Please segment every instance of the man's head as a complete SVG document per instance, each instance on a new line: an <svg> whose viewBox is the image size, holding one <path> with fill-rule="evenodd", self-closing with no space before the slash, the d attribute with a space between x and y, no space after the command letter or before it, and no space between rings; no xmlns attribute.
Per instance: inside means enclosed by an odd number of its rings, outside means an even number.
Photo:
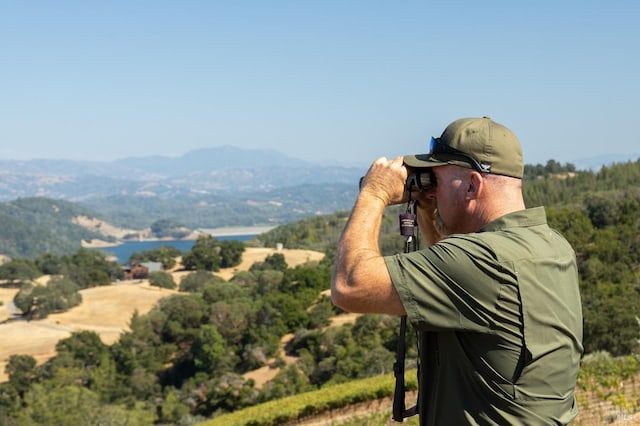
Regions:
<svg viewBox="0 0 640 426"><path fill-rule="evenodd" d="M465 118L454 121L447 127L439 138L431 138L429 153L404 156L404 161L407 166L415 169L435 167L449 164L473 169L479 172L502 175L521 179L523 175L524 163L520 144L514 133L504 126L493 121L486 117L481 118Z"/></svg>
<svg viewBox="0 0 640 426"><path fill-rule="evenodd" d="M431 170L434 176L433 185L423 189L418 197L429 200L436 209L435 214L437 229L442 234L475 232L487 223L507 213L524 208L521 191L521 181L524 168L520 144L515 136L509 129L487 118L467 118L456 120L447 127L439 138L432 138L429 153L406 156L402 159L406 166L413 169Z"/></svg>

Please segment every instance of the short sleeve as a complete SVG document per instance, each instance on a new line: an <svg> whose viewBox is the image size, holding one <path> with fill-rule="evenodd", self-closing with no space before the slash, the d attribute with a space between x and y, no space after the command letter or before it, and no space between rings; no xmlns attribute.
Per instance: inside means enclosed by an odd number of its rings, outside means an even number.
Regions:
<svg viewBox="0 0 640 426"><path fill-rule="evenodd" d="M507 306L518 301L505 299L517 299L516 277L510 270L499 262L490 247L478 239L461 236L450 237L431 247L415 252L385 257L385 261L393 282L409 318L419 331L443 331L450 330L481 331L485 332L503 321L505 315L518 316L517 309L509 314ZM510 291L505 291L504 286L510 286Z"/></svg>

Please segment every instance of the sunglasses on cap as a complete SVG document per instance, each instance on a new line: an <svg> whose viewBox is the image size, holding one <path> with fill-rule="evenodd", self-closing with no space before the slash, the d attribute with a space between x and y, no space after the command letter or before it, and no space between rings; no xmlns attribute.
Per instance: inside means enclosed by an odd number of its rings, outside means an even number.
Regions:
<svg viewBox="0 0 640 426"><path fill-rule="evenodd" d="M482 164L469 154L454 148L440 141L440 139L432 137L430 141L429 148L429 153L431 156L435 156L439 154L444 154L451 155L464 158L471 165L479 172L484 173L489 173L492 165L486 164Z"/></svg>

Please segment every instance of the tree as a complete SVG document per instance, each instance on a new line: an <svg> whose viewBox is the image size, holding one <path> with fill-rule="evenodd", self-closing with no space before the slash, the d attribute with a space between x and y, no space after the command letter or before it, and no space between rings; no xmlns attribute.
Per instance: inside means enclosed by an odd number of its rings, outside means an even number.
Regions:
<svg viewBox="0 0 640 426"><path fill-rule="evenodd" d="M304 265L300 265L287 270L282 282L281 289L295 296L305 307L309 307L316 299L321 291L328 290L330 286L331 269L328 266L314 265L310 267Z"/></svg>
<svg viewBox="0 0 640 426"><path fill-rule="evenodd" d="M267 256L263 262L257 262L252 265L249 270L253 272L268 270L272 270L279 271L284 273L288 268L286 260L282 253L274 253L274 254Z"/></svg>
<svg viewBox="0 0 640 426"><path fill-rule="evenodd" d="M132 394L137 400L149 400L151 397L160 393L161 388L159 384L157 375L141 367L138 367L134 369L129 377L129 381Z"/></svg>
<svg viewBox="0 0 640 426"><path fill-rule="evenodd" d="M118 397L118 393L122 394L126 393L119 388L115 362L111 356L111 354L106 351L100 354L98 364L89 371L89 388L97 394L101 402L106 403L113 402Z"/></svg>
<svg viewBox="0 0 640 426"><path fill-rule="evenodd" d="M255 311L255 306L253 302L247 299L234 299L229 301L218 301L210 305L210 315L208 319L208 323L216 327L218 331L224 338L227 343L231 345L239 345L247 333L250 327L254 325Z"/></svg>
<svg viewBox="0 0 640 426"><path fill-rule="evenodd" d="M195 293L196 294L178 295L171 296L161 300L159 310L167 317L161 329L161 336L164 342L192 344L197 334L200 327L206 320L208 311L208 306L199 294ZM184 349L189 349L186 345Z"/></svg>
<svg viewBox="0 0 640 426"><path fill-rule="evenodd" d="M330 298L326 296L322 296L317 302L311 309L309 313L309 323L310 328L320 328L328 326L330 323L331 319L336 313L334 306Z"/></svg>
<svg viewBox="0 0 640 426"><path fill-rule="evenodd" d="M30 415L35 424L64 425L96 424L100 415L100 408L98 397L91 391L82 386L68 385L49 389L36 383L32 388L26 399L26 403L29 408Z"/></svg>
<svg viewBox="0 0 640 426"><path fill-rule="evenodd" d="M306 328L309 324L309 314L306 310L306 306L297 298L289 294L283 293L272 293L264 295L264 303L269 304L279 311L281 319L286 324L288 331L294 331L300 328Z"/></svg>
<svg viewBox="0 0 640 426"><path fill-rule="evenodd" d="M187 228L171 220L167 219L161 219L153 223L150 228L155 237L160 238L164 238L169 237L175 239L179 239L183 238L191 232Z"/></svg>
<svg viewBox="0 0 640 426"><path fill-rule="evenodd" d="M222 267L226 268L238 265L241 261L245 248L242 242L235 240L218 241L210 235L199 236L190 252L184 254L182 262L185 269L203 269L209 271L217 271Z"/></svg>
<svg viewBox="0 0 640 426"><path fill-rule="evenodd" d="M176 349L173 343L164 341L163 333L167 320L167 314L159 309L163 302L162 300L159 305L144 315L134 312L129 325L131 331L123 333L118 341L112 347L118 371L130 376L140 367L154 374L163 371L175 353Z"/></svg>
<svg viewBox="0 0 640 426"><path fill-rule="evenodd" d="M0 383L0 424L5 425L15 425L28 424L27 417L24 413L23 406L23 402L18 393L9 382Z"/></svg>
<svg viewBox="0 0 640 426"><path fill-rule="evenodd" d="M26 283L21 286L20 290L15 294L13 302L16 307L21 310L23 315L27 315L31 312L33 305L33 297L34 285L30 283Z"/></svg>
<svg viewBox="0 0 640 426"><path fill-rule="evenodd" d="M364 357L363 368L358 376L362 377L368 377L386 374L392 371L395 360L395 354L392 352L380 346L377 346L369 351L364 352Z"/></svg>
<svg viewBox="0 0 640 426"><path fill-rule="evenodd" d="M17 392L21 399L24 395L29 390L35 378L36 359L29 355L11 355L5 367L5 372L9 377L9 383Z"/></svg>
<svg viewBox="0 0 640 426"><path fill-rule="evenodd" d="M79 366L83 368L92 367L98 365L103 356L108 353L108 348L101 340L97 332L84 330L85 331L73 332L70 337L62 339L56 344L56 351L60 354L68 353L73 360L77 361Z"/></svg>
<svg viewBox="0 0 640 426"><path fill-rule="evenodd" d="M194 363L197 370L209 373L228 371L230 366L226 343L216 326L205 324L200 329L193 346Z"/></svg>
<svg viewBox="0 0 640 426"><path fill-rule="evenodd" d="M189 406L180 401L179 393L174 387L169 387L165 394L165 397L160 410L162 423L165 424L180 424L181 419L189 414Z"/></svg>
<svg viewBox="0 0 640 426"><path fill-rule="evenodd" d="M82 288L86 288L104 285L109 285L113 280L124 278L124 272L116 262L107 261L104 255L96 250L81 249L73 255L67 258L67 277L78 284Z"/></svg>
<svg viewBox="0 0 640 426"><path fill-rule="evenodd" d="M50 313L64 311L80 304L82 297L78 291L79 287L71 281L65 278L57 278L50 281L46 286L27 284L23 285L15 296L14 301L15 306L19 308L25 316L32 318L46 318Z"/></svg>
<svg viewBox="0 0 640 426"><path fill-rule="evenodd" d="M206 402L203 406L198 408L199 412L204 415L211 415L214 411L221 412L230 412L254 404L258 393L253 384L253 381L245 381L242 376L234 373L226 373L212 380L211 386L206 389Z"/></svg>
<svg viewBox="0 0 640 426"><path fill-rule="evenodd" d="M172 269L176 264L176 258L182 254L178 249L172 246L163 246L156 249L145 251L141 253L134 252L129 259L129 264L134 264L142 262L161 262L164 269Z"/></svg>
<svg viewBox="0 0 640 426"><path fill-rule="evenodd" d="M599 283L597 287L603 287L594 295L586 295L584 310L584 344L586 354L598 351L605 351L615 356L637 353L640 348L639 332L637 319L640 315L640 301L636 291L628 288L624 290L621 285L610 283Z"/></svg>
<svg viewBox="0 0 640 426"><path fill-rule="evenodd" d="M62 277L53 279L47 284L48 296L48 304L51 312L63 311L79 305L83 299L79 292L80 288L77 284L66 278Z"/></svg>
<svg viewBox="0 0 640 426"><path fill-rule="evenodd" d="M259 398L260 401L265 401L283 398L287 396L295 395L313 390L315 387L310 384L309 379L296 365L289 365L280 371L275 378L269 381L261 390Z"/></svg>
<svg viewBox="0 0 640 426"><path fill-rule="evenodd" d="M208 283L213 283L224 282L223 279L218 277L207 271L203 270L198 270L195 272L189 273L188 275L184 276L180 282L179 290L185 292L202 292L205 287Z"/></svg>
<svg viewBox="0 0 640 426"><path fill-rule="evenodd" d="M245 250L245 246L241 241L235 240L220 241L220 257L221 259L220 266L224 268L228 268L236 266L240 264L242 260L242 255Z"/></svg>
<svg viewBox="0 0 640 426"><path fill-rule="evenodd" d="M60 275L66 273L66 264L64 258L61 256L50 253L44 253L36 258L35 263L36 265L43 274L52 275Z"/></svg>
<svg viewBox="0 0 640 426"><path fill-rule="evenodd" d="M594 235L594 229L588 216L580 209L567 207L557 208L549 207L547 211L549 225L563 234L575 250L577 254L582 254L586 248L591 242Z"/></svg>
<svg viewBox="0 0 640 426"><path fill-rule="evenodd" d="M234 282L210 282L203 287L202 294L204 300L209 303L213 303L221 301L231 302L237 300L249 300L249 293L245 288L241 287Z"/></svg>
<svg viewBox="0 0 640 426"><path fill-rule="evenodd" d="M280 290L284 277L284 273L279 271L271 270L265 270L257 273L257 284L254 291L257 296L263 296L268 294L272 294L282 291Z"/></svg>
<svg viewBox="0 0 640 426"><path fill-rule="evenodd" d="M163 271L154 271L149 274L149 282L151 286L154 286L167 289L176 289L176 284L171 274L169 274Z"/></svg>
<svg viewBox="0 0 640 426"><path fill-rule="evenodd" d="M31 421L29 424L48 425L114 425L133 424L153 424L155 416L150 408L145 409L136 407L129 410L121 407L101 404L97 395L86 387L70 385L48 388L38 384L33 387L26 400L27 410Z"/></svg>
<svg viewBox="0 0 640 426"><path fill-rule="evenodd" d="M236 284L241 287L250 289L256 286L257 282L257 275L249 271L240 271L232 277L230 281Z"/></svg>
<svg viewBox="0 0 640 426"><path fill-rule="evenodd" d="M14 259L0 265L0 279L7 280L10 282L19 281L26 281L33 280L42 275L42 274L34 262L29 259Z"/></svg>
<svg viewBox="0 0 640 426"><path fill-rule="evenodd" d="M183 266L187 269L200 269L210 271L219 271L221 263L221 260L219 254L220 248L217 241L211 235L199 236L190 252L185 253L182 260Z"/></svg>

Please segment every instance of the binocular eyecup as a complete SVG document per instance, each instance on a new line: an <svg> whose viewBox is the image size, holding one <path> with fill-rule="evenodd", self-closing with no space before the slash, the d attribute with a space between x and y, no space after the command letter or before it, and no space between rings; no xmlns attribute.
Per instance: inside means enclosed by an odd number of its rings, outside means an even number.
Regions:
<svg viewBox="0 0 640 426"><path fill-rule="evenodd" d="M409 174L406 181L405 186L406 190L410 192L419 192L427 190L431 187L435 186L435 177L431 168L421 169L416 170ZM359 190L361 190L363 182L365 177L363 175L359 180Z"/></svg>

